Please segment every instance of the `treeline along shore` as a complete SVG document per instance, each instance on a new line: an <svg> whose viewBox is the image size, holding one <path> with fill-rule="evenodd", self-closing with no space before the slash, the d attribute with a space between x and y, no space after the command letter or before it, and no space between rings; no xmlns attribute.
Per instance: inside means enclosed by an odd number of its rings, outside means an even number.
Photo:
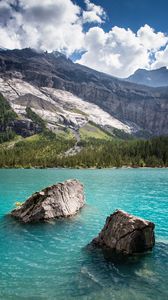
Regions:
<svg viewBox="0 0 168 300"><path fill-rule="evenodd" d="M39 168L54 167L79 168L96 168L119 167L125 166L132 167L168 167L168 137L158 137L147 140L136 139L130 140L111 139L107 140L100 140L92 138L78 142L78 148L80 151L70 156L65 155L67 150L75 146L76 142L74 138L67 139L59 136L57 137L55 134L47 135L43 133L15 142L11 142L0 144L0 168L31 168L35 167Z"/></svg>

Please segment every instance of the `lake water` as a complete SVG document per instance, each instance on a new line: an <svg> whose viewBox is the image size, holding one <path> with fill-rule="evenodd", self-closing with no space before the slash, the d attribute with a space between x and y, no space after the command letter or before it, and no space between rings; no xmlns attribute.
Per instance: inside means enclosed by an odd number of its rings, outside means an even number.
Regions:
<svg viewBox="0 0 168 300"><path fill-rule="evenodd" d="M168 299L168 176L168 169L117 169L95 170L52 169L36 170L21 170L0 170L0 300L22 300L27 299L36 300L44 299L48 300L73 299L86 300L93 299L97 300L101 299L128 300ZM117 208L122 209L155 222L156 226L156 244L152 252L125 261L111 260L100 250L89 251L85 246L98 234L105 222L106 217ZM5 215L15 207L15 201L24 201L30 194L41 189L46 186L71 178L77 178L84 184L87 204L75 217L65 220L53 221L49 223L28 224L24 225Z"/></svg>

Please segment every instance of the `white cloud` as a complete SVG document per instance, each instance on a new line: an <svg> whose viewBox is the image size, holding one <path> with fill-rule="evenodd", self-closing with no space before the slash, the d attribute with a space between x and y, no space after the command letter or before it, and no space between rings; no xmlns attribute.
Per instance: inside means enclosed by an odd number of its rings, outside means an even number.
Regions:
<svg viewBox="0 0 168 300"><path fill-rule="evenodd" d="M85 2L87 10L85 11L83 11L83 22L86 23L103 23L106 17L106 14L104 10L101 6L95 5L95 4L90 2L89 0L85 0L84 2Z"/></svg>
<svg viewBox="0 0 168 300"><path fill-rule="evenodd" d="M0 28L0 48L3 47L8 49L19 48L20 48L20 43L19 43L17 35L12 31L10 34L10 31L6 30L6 28L4 29L5 28Z"/></svg>
<svg viewBox="0 0 168 300"><path fill-rule="evenodd" d="M137 37L138 37L140 42L146 49L151 50L157 50L161 48L161 47L165 45L168 39L167 38L164 34L165 33L159 32L155 33L154 29L150 27L150 26L146 24L145 26L140 28L137 33Z"/></svg>
<svg viewBox="0 0 168 300"><path fill-rule="evenodd" d="M44 1L38 0L20 0L20 6L21 4L24 10L22 14L24 18L28 21L32 23L32 22L38 25L43 24L43 25L48 24L52 24L59 25L60 21L61 23L71 24L75 23L78 19L78 15L80 14L80 9L78 5L73 4L71 0L42 0Z"/></svg>
<svg viewBox="0 0 168 300"><path fill-rule="evenodd" d="M19 0L19 9L15 10L13 6L17 4L15 0L0 0L0 16L3 15L0 38L0 47L16 48L32 47L38 49L51 51L53 50L64 51L67 55L71 55L75 51L81 51L83 48L84 37L83 28L83 23L88 22L94 22L101 23L105 15L103 8L92 3L88 0L85 1L87 11L82 10L79 6L75 4L70 0Z"/></svg>
<svg viewBox="0 0 168 300"><path fill-rule="evenodd" d="M155 55L155 61L152 63L151 68L154 69L160 68L165 66L168 67L168 44L164 50L162 50L158 51Z"/></svg>
<svg viewBox="0 0 168 300"><path fill-rule="evenodd" d="M147 51L139 42L137 37L130 29L126 30L126 29L115 26L112 30L106 33L101 29L97 27L91 29L86 33L85 40L85 46L87 50L86 52L78 62L80 63L115 76L121 77L125 77L134 72L137 68L142 67L148 67L148 55Z"/></svg>
<svg viewBox="0 0 168 300"><path fill-rule="evenodd" d="M12 12L12 10L8 3L3 1L2 3L0 0L0 26L3 26L3 24L7 25L6 24L10 17Z"/></svg>
<svg viewBox="0 0 168 300"><path fill-rule="evenodd" d="M116 26L111 29L108 33L106 33L98 27L91 28L85 35L85 47L86 51L78 62L100 71L119 77L123 78L128 76L133 73L139 68L150 68L151 58L151 53L156 53L159 48L167 44L168 39L162 32L156 33L155 34L154 30L147 25L140 28L137 33L135 33L129 29L120 28Z"/></svg>
<svg viewBox="0 0 168 300"><path fill-rule="evenodd" d="M101 6L96 5L89 0L85 0L86 8L87 9L83 10L71 0L0 0L0 47L9 48L9 49L31 47L40 50L44 50L51 51L56 50L65 52L68 56L77 51L84 53L78 62L85 65L118 77L127 77L139 68L154 68L166 65L168 67L168 47L166 47L168 41L168 37L162 32L157 32L147 24L142 27L135 33L130 29L122 28L115 26L108 32L97 26L94 23L101 26L106 17L104 10ZM84 23L89 23L90 29L86 32L83 31Z"/></svg>
<svg viewBox="0 0 168 300"><path fill-rule="evenodd" d="M46 50L50 51L55 50L65 51L69 55L73 53L73 52L82 48L84 32L83 32L80 7L76 5L70 0L20 0L19 3L20 8L17 12L14 8L11 15L11 4L13 0L7 2L2 0L0 5L9 13L5 13L10 17L2 24L1 29L3 35L0 35L0 46L11 48L15 48L17 46L18 48L31 47L38 49ZM5 35L7 38L3 39Z"/></svg>

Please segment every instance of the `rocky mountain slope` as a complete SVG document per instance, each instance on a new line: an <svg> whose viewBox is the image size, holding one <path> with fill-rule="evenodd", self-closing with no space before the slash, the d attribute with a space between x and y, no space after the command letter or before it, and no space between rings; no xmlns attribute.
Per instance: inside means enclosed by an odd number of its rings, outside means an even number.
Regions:
<svg viewBox="0 0 168 300"><path fill-rule="evenodd" d="M27 120L26 113L26 107L29 107L44 120L49 128L56 132L62 129L70 128L77 131L91 121L113 135L115 135L115 129L127 133L138 136L155 135L168 135L168 88L158 88L156 89L123 81L105 74L74 63L58 52L48 53L43 52L39 53L31 49L24 49L22 50L10 50L0 51L0 91L10 104L21 120Z"/></svg>
<svg viewBox="0 0 168 300"><path fill-rule="evenodd" d="M149 86L153 87L157 87L168 86L168 70L166 67L162 67L162 68L154 70L151 70L139 69L132 75L126 79L126 81Z"/></svg>
<svg viewBox="0 0 168 300"><path fill-rule="evenodd" d="M22 116L21 119L12 108L8 102L3 96L4 95L0 94L0 143L2 143L11 139L17 134L17 135L21 135L23 137L27 137L33 135L37 133L41 133L43 129L41 125L35 120L35 122L27 116L27 111L28 107L25 111L26 118Z"/></svg>

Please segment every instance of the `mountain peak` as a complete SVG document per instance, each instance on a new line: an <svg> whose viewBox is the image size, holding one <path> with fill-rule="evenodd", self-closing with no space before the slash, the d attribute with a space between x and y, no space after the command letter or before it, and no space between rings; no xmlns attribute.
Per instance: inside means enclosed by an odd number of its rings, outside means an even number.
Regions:
<svg viewBox="0 0 168 300"><path fill-rule="evenodd" d="M66 55L58 51L54 51L50 53L56 57L54 58L57 58L62 57L67 59Z"/></svg>
<svg viewBox="0 0 168 300"><path fill-rule="evenodd" d="M138 84L146 85L152 87L157 87L168 86L168 70L166 66L165 66L158 69L151 70L141 69L136 70L135 73L128 77L126 80L127 81Z"/></svg>

